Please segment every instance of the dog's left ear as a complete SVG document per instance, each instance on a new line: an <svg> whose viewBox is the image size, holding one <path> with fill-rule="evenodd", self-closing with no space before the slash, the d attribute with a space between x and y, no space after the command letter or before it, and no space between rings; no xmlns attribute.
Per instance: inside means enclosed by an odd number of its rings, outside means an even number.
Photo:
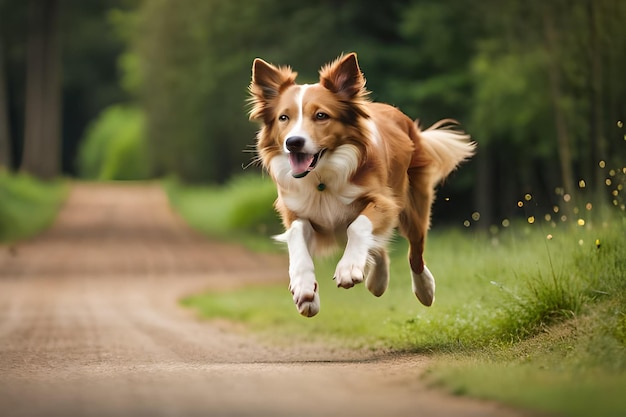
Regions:
<svg viewBox="0 0 626 417"><path fill-rule="evenodd" d="M366 81L360 69L357 61L357 57L355 53L351 53L340 57L333 62L327 65L320 70L320 84L329 90L347 99L361 98L368 94L365 88Z"/></svg>

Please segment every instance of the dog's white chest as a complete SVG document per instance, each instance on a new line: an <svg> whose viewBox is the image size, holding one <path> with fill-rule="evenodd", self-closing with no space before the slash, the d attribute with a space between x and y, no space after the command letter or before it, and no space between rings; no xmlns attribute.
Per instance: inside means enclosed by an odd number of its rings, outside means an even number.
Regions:
<svg viewBox="0 0 626 417"><path fill-rule="evenodd" d="M281 198L284 204L300 218L306 219L326 230L332 230L345 227L358 215L358 211L354 208L352 204L359 194L359 187L349 183L340 185L333 181L324 182L316 181L317 178L306 178L298 188L281 192Z"/></svg>
<svg viewBox="0 0 626 417"><path fill-rule="evenodd" d="M363 194L363 189L351 182L350 178L358 166L358 152L353 146L345 145L336 149L329 155L321 160L317 168L303 178L294 178L290 173L289 164L285 156L275 157L271 162L271 169L278 186L280 199L285 206L300 218L309 220L323 229L329 231L337 231L341 228L345 228L359 214L357 209L353 204L355 200Z"/></svg>

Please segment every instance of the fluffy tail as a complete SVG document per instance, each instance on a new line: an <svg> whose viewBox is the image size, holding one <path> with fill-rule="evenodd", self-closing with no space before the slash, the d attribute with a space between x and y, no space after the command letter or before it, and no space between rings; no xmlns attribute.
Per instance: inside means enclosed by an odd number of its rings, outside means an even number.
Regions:
<svg viewBox="0 0 626 417"><path fill-rule="evenodd" d="M451 119L446 119L438 122L427 129L421 132L423 151L433 159L431 164L433 181L435 184L447 177L462 162L470 158L475 153L476 143L470 140L470 136L462 131L455 129L459 123Z"/></svg>

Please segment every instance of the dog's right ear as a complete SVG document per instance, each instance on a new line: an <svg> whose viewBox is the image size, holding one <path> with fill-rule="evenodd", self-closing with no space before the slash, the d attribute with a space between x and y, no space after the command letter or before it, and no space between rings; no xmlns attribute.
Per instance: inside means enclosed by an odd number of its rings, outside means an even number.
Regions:
<svg viewBox="0 0 626 417"><path fill-rule="evenodd" d="M295 84L297 73L293 71L290 67L277 67L264 61L260 58L256 58L253 63L252 70L252 79L249 87L250 97L249 101L252 105L249 117L253 120L262 118L267 122L272 119L271 110L272 106L271 104L285 88Z"/></svg>

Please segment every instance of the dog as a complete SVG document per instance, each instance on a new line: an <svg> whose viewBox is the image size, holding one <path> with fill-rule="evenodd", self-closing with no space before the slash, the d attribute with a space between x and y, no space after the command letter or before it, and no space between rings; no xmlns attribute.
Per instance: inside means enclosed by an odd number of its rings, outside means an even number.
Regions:
<svg viewBox="0 0 626 417"><path fill-rule="evenodd" d="M259 58L254 59L250 87L250 120L260 122L261 127L256 136L256 155L277 186L276 206L286 231L275 238L287 244L289 259L289 289L300 314L309 318L319 313L320 301L312 256L323 255L345 243L345 250L336 267L334 278L338 287L349 288L364 281L372 295L382 296L389 283L389 260L386 248L395 228L410 242L408 258L412 277L412 290L424 306L431 306L435 297L435 280L422 259L436 185L460 164L474 155L475 145L467 134L456 129L456 122L446 119L421 132L418 124L392 105L370 101L356 53L349 53L322 67L319 72L319 82L311 85L296 83L297 73L287 66L275 66Z"/></svg>

